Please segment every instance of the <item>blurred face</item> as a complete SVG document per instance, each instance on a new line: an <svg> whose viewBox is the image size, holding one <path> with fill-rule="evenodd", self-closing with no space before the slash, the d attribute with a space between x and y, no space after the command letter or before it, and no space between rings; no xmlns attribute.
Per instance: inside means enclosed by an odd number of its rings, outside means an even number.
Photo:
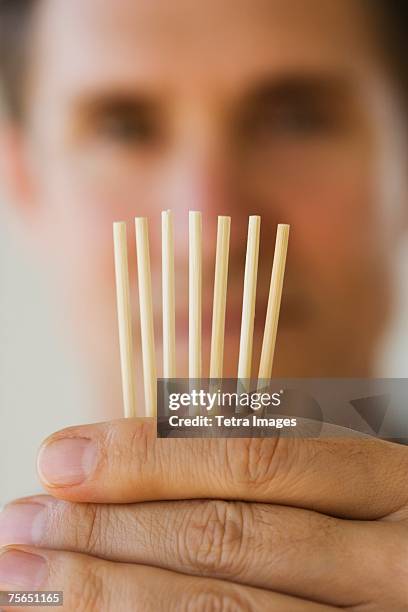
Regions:
<svg viewBox="0 0 408 612"><path fill-rule="evenodd" d="M261 245L254 353L254 372L258 362L277 222L290 223L291 234L274 372L276 376L360 376L370 374L376 346L391 305L391 257L401 226L404 206L406 154L402 144L401 110L379 46L367 24L367 18L355 0L209 0L192 2L188 0L43 0L38 18L28 95L26 141L33 205L29 223L52 262L64 310L82 343L82 352L99 377L100 390L120 408L112 233L112 221L127 220L132 281L135 286L133 216L149 216L159 374L161 370L160 211L173 209L176 240L178 375L187 375L188 210L202 210L204 234L203 345L204 375L208 364L217 214L232 215L231 250L225 353L225 376L236 376L248 214L261 214ZM139 344L137 303L134 298L135 344Z"/></svg>

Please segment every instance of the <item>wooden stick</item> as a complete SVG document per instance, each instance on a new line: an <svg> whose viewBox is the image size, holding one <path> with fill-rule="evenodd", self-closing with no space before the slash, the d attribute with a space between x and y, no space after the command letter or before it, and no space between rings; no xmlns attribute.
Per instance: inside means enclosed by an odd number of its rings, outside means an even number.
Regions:
<svg viewBox="0 0 408 612"><path fill-rule="evenodd" d="M125 417L129 418L136 417L135 381L131 311L127 246L127 239L126 224L122 222L113 223L114 247L115 267L118 321L121 367L123 400Z"/></svg>
<svg viewBox="0 0 408 612"><path fill-rule="evenodd" d="M162 212L162 297L163 319L163 378L176 378L176 373L175 325L175 283L174 260L174 234L172 213L168 210Z"/></svg>
<svg viewBox="0 0 408 612"><path fill-rule="evenodd" d="M222 378L223 372L224 342L227 287L229 249L230 235L230 227L231 217L219 216L218 221L215 271L213 304L212 327L210 362L210 378Z"/></svg>
<svg viewBox="0 0 408 612"><path fill-rule="evenodd" d="M247 245L244 282L241 328L238 369L238 379L251 379L251 370L254 326L257 282L260 230L260 216L250 216L249 219Z"/></svg>
<svg viewBox="0 0 408 612"><path fill-rule="evenodd" d="M280 309L288 244L290 226L285 224L279 224L277 232L270 286L266 318L260 363L258 379L270 379L272 371Z"/></svg>
<svg viewBox="0 0 408 612"><path fill-rule="evenodd" d="M202 289L202 221L201 212L189 211L189 378L197 379L201 378L202 364Z"/></svg>
<svg viewBox="0 0 408 612"><path fill-rule="evenodd" d="M139 291L141 334L144 383L145 401L145 415L151 417L156 415L157 407L157 381L155 355L154 328L150 263L148 228L148 223L146 218L135 218L137 259Z"/></svg>

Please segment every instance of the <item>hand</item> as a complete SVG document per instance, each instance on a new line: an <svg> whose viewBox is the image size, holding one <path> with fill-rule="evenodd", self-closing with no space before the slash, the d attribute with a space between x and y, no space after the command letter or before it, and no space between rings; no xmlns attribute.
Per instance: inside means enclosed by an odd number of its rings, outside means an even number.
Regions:
<svg viewBox="0 0 408 612"><path fill-rule="evenodd" d="M408 524L408 485L406 479L408 448L372 439L233 439L155 440L155 423L148 420L124 420L63 430L47 440L39 455L39 469L44 485L53 497L44 496L22 500L7 507L0 522L0 543L26 544L10 548L0 559L0 576L6 566L9 580L0 577L0 589L14 588L64 590L66 610L277 610L281 611L342 609L391 611L408 609L407 562ZM41 555L42 565L34 564L35 555Z"/></svg>

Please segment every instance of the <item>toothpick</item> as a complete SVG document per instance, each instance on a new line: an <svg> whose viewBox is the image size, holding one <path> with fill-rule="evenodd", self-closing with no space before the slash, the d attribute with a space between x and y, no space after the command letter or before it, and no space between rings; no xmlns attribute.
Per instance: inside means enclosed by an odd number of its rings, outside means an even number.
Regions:
<svg viewBox="0 0 408 612"><path fill-rule="evenodd" d="M218 216L217 240L213 304L212 327L210 362L210 378L222 378L223 372L224 341L227 289L229 248L230 236L230 226L231 218L224 216Z"/></svg>
<svg viewBox="0 0 408 612"><path fill-rule="evenodd" d="M260 363L258 379L270 379L272 371L279 317L284 278L290 226L285 224L279 224L277 232L270 286L266 318Z"/></svg>
<svg viewBox="0 0 408 612"><path fill-rule="evenodd" d="M120 351L122 383L124 410L125 417L130 418L136 416L135 382L131 311L127 246L127 239L126 224L122 222L113 223L115 268L118 323Z"/></svg>
<svg viewBox="0 0 408 612"><path fill-rule="evenodd" d="M202 259L202 221L201 212L190 211L189 214L189 378L197 379L201 378L202 366Z"/></svg>
<svg viewBox="0 0 408 612"><path fill-rule="evenodd" d="M176 378L176 373L175 325L175 283L174 260L174 233L172 212L169 210L162 212L162 297L163 319L163 378Z"/></svg>
<svg viewBox="0 0 408 612"><path fill-rule="evenodd" d="M251 378L251 371L255 314L257 279L259 250L260 228L260 216L249 216L247 244L244 283L241 328L238 369L238 378L241 380Z"/></svg>
<svg viewBox="0 0 408 612"><path fill-rule="evenodd" d="M148 227L148 223L146 218L139 217L135 219L137 260L139 291L141 333L145 402L145 414L150 417L155 416L157 409L157 382L155 352L153 311L149 246Z"/></svg>

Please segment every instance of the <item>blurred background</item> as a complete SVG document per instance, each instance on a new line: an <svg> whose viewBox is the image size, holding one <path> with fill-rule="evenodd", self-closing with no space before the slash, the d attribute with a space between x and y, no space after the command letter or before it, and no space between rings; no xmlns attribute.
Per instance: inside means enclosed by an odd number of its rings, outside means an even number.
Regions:
<svg viewBox="0 0 408 612"><path fill-rule="evenodd" d="M52 432L66 426L90 421L95 413L91 410L87 386L79 368L75 366L73 352L62 337L47 288L47 284L39 268L33 264L21 241L16 239L16 233L3 201L0 207L0 507L13 498L39 491L36 473L36 455L40 442Z"/></svg>

